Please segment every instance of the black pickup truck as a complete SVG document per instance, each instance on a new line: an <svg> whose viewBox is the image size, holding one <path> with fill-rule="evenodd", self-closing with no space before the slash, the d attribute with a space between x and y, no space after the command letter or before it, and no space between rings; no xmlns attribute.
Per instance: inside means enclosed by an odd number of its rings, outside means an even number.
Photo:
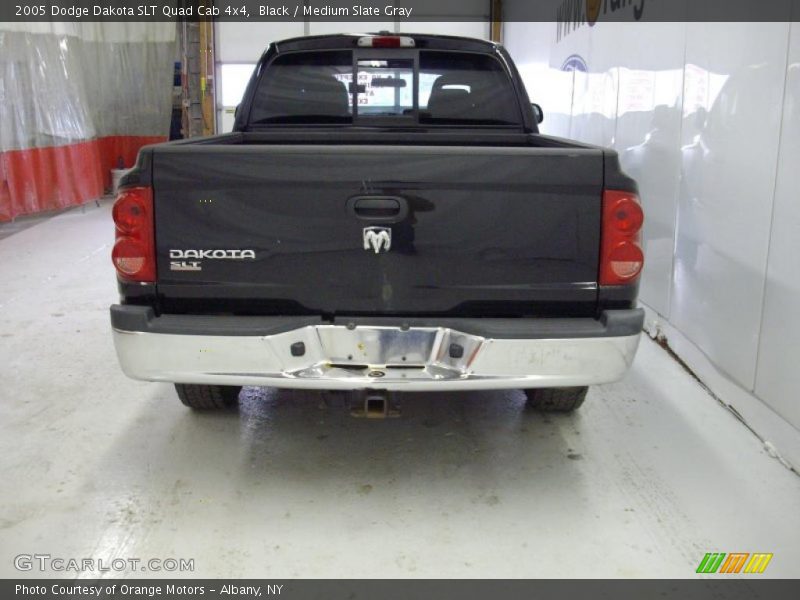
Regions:
<svg viewBox="0 0 800 600"><path fill-rule="evenodd" d="M197 409L234 404L242 385L333 390L424 391L522 388L534 408L568 411L582 404L588 386L622 378L635 356L644 316L635 302L643 257L639 241L643 218L634 181L621 172L616 152L538 134L541 108L531 103L509 54L498 44L454 36L378 34L307 37L272 43L260 59L238 108L233 133L144 147L134 168L124 179L113 211L117 240L112 253L122 301L110 308L115 346L124 373L139 380L174 382L182 402Z"/></svg>

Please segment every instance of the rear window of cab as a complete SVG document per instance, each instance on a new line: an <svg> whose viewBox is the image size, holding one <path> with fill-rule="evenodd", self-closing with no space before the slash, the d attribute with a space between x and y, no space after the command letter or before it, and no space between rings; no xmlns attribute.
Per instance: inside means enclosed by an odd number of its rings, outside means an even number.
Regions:
<svg viewBox="0 0 800 600"><path fill-rule="evenodd" d="M362 52L355 63L352 50L295 52L277 56L264 70L257 85L249 120L251 125L292 124L350 124L364 120L381 124L412 122L426 125L467 126L520 126L522 119L511 80L501 63L491 55L477 53L422 50L418 52L419 68L415 71L413 58L406 54L395 58L384 53L372 57Z"/></svg>

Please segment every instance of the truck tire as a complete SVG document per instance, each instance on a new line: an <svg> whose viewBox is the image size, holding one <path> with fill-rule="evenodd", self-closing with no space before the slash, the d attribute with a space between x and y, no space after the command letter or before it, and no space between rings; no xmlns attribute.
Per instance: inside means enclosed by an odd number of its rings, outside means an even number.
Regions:
<svg viewBox="0 0 800 600"><path fill-rule="evenodd" d="M524 390L527 397L527 407L544 412L571 412L579 408L583 404L589 387L565 387L563 388L546 388L528 389Z"/></svg>
<svg viewBox="0 0 800 600"><path fill-rule="evenodd" d="M220 409L235 406L242 386L205 385L187 384L175 384L176 391L181 402L188 407L197 410L207 410Z"/></svg>

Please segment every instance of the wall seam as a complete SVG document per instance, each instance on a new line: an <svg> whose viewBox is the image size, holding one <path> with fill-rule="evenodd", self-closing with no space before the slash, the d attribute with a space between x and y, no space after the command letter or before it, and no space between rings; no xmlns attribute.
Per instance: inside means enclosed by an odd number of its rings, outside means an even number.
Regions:
<svg viewBox="0 0 800 600"><path fill-rule="evenodd" d="M618 135L618 129L620 114L620 98L621 76L621 67L617 66L613 68L616 70L616 91L615 114L614 126L613 141L613 147L619 151L617 147Z"/></svg>
<svg viewBox="0 0 800 600"><path fill-rule="evenodd" d="M773 236L778 188L782 151L784 140L784 122L786 114L786 105L790 60L790 56L793 28L791 19L787 23L788 27L787 36L783 86L781 95L782 99L781 111L778 134L778 141L773 185L769 232L764 273L764 281L762 289L761 310L759 322L752 393L756 394L758 380L761 361L761 341L765 319L770 260L772 255ZM793 11L790 10L790 16Z"/></svg>
<svg viewBox="0 0 800 600"><path fill-rule="evenodd" d="M673 252L671 258L671 263L670 274L667 293L667 312L666 319L671 323L673 313L672 306L675 284L675 259L677 251L678 235L677 236L679 208L681 197L681 187L680 183L683 176L683 165L681 160L678 164L678 185L674 195L674 199ZM679 148L683 147L684 120L684 116L686 93L686 70L688 53L689 31L690 24L687 20L684 25L684 46L680 102L679 143Z"/></svg>

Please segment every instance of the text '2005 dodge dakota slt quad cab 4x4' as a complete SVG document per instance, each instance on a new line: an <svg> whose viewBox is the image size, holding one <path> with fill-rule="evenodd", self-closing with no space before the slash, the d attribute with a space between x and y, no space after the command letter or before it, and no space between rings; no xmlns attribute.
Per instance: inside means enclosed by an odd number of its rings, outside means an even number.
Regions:
<svg viewBox="0 0 800 600"><path fill-rule="evenodd" d="M122 299L110 309L115 346L124 373L139 380L174 382L182 402L198 409L234 403L243 385L358 391L365 393L522 388L535 408L568 411L582 404L588 385L616 381L628 370L637 349L644 316L635 303L643 260L639 237L643 219L635 182L621 172L616 152L538 134L541 108L531 104L518 73L505 49L490 42L445 36L372 34L305 37L271 44L258 63L237 112L233 133L144 147L133 170L125 176L113 211L117 240L112 253Z"/></svg>

